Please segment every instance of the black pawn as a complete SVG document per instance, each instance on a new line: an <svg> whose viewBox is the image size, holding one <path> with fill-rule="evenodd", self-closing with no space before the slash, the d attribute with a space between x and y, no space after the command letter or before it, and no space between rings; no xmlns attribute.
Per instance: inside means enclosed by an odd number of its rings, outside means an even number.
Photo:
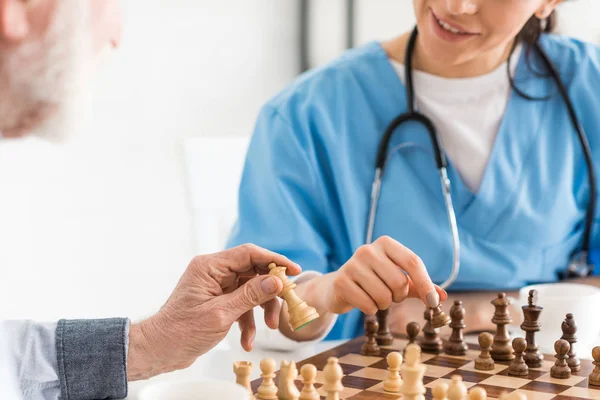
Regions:
<svg viewBox="0 0 600 400"><path fill-rule="evenodd" d="M462 305L462 301L456 300L450 311L451 324L449 325L452 329L452 333L445 347L445 353L449 355L462 356L467 354L468 347L464 341L462 330L467 327L464 321L465 310Z"/></svg>
<svg viewBox="0 0 600 400"><path fill-rule="evenodd" d="M527 347L527 343L525 339L521 338L515 338L512 343L515 358L511 362L508 370L508 374L512 376L528 376L529 372L529 369L523 358L524 353Z"/></svg>
<svg viewBox="0 0 600 400"><path fill-rule="evenodd" d="M558 379L567 379L571 377L571 370L568 365L567 361L570 348L569 342L565 340L561 339L556 341L554 346L556 354L556 360L555 364L551 369L551 377Z"/></svg>
<svg viewBox="0 0 600 400"><path fill-rule="evenodd" d="M439 354L443 352L443 343L439 336L439 329L434 329L431 323L433 316L433 309L427 308L425 312L424 316L426 323L423 329L423 337L421 341L421 346L422 352L426 353L435 354Z"/></svg>
<svg viewBox="0 0 600 400"><path fill-rule="evenodd" d="M566 318L561 325L562 330L563 334L561 339L568 341L570 345L570 349L568 355L569 357L567 361L568 365L572 372L579 372L581 369L581 364L579 359L577 358L575 348L574 350L574 345L577 341L576 333L577 331L577 326L574 319L573 314L570 313L566 315Z"/></svg>
<svg viewBox="0 0 600 400"><path fill-rule="evenodd" d="M406 329L407 334L408 338L408 342L404 350L411 344L418 344L417 341L418 336L420 332L420 325L415 322L411 322L407 324Z"/></svg>
<svg viewBox="0 0 600 400"><path fill-rule="evenodd" d="M377 321L371 318L366 318L365 322L365 326L366 340L361 349L361 354L365 356L378 356L380 353L380 349L377 343L376 338L379 326Z"/></svg>

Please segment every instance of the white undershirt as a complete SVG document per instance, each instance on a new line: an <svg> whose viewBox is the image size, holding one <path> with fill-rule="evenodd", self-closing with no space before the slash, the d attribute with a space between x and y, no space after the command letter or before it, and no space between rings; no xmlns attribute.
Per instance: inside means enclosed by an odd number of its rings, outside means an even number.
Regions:
<svg viewBox="0 0 600 400"><path fill-rule="evenodd" d="M507 74L507 63L503 64L488 74L471 78L444 78L415 70L413 76L417 109L431 119L436 127L443 147L449 160L456 169L467 187L475 194L478 190L502 119L510 96L511 90ZM517 47L511 59L511 69L513 76L519 59L521 48ZM405 83L404 65L392 60L391 61L401 80Z"/></svg>

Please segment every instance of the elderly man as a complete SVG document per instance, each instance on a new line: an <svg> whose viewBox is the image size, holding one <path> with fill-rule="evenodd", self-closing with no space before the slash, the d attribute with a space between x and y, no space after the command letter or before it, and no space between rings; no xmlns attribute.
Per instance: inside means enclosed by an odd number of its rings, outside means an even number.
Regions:
<svg viewBox="0 0 600 400"><path fill-rule="evenodd" d="M222 340L234 322L240 322L242 346L248 351L252 348L256 329L252 309L261 304L265 309L265 323L274 330L279 324L279 303L275 297L282 289L281 281L266 274L270 262L288 266L289 275L298 275L301 268L284 257L251 245L245 245L217 254L193 258L170 298L157 314L135 325L122 318L98 320L63 320L53 323L39 323L31 321L4 321L0 325L0 364L0 398L9 399L7 378L15 382L21 397L28 399L79 399L122 398L126 396L128 382L187 367ZM17 138L33 133L52 140L64 138L72 115L77 114L77 95L84 86L95 56L109 45L115 47L119 40L118 0L0 0L0 131L4 138Z"/></svg>

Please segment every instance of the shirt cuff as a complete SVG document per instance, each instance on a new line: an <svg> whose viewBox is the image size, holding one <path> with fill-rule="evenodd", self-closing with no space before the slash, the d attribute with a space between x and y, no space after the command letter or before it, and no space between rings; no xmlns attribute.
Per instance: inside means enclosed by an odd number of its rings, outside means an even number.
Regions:
<svg viewBox="0 0 600 400"><path fill-rule="evenodd" d="M115 318L113 319L85 320L59 320L56 331L56 347L60 385L65 400L84 399L123 398L127 396L127 375L126 366L129 331L129 319Z"/></svg>
<svg viewBox="0 0 600 400"><path fill-rule="evenodd" d="M323 340L330 332L333 328L337 320L337 315L333 315L330 323L322 335L315 339L310 341L298 342L291 339L285 336L278 330L273 330L266 326L263 318L257 324L256 342L255 343L257 347L265 350L288 351L298 350L300 348L311 346ZM295 277L289 279L298 284L302 283L323 275L322 273L315 271L306 271ZM278 297L280 304L284 301Z"/></svg>

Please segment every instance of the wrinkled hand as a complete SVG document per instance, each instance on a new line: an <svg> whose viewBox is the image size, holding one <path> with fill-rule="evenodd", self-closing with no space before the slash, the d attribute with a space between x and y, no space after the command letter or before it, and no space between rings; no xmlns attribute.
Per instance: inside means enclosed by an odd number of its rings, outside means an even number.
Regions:
<svg viewBox="0 0 600 400"><path fill-rule="evenodd" d="M260 304L265 310L265 322L272 329L278 328L280 306L276 297L284 287L280 279L267 275L269 262L287 266L287 275L298 275L301 271L300 267L284 257L253 245L245 245L219 253L196 257L191 262L169 299L157 314L130 328L130 348L128 358L128 380L148 378L158 374L188 367L201 355L207 352L223 340L234 322L238 321L241 331L241 343L245 350L251 351L256 331L253 309Z"/></svg>
<svg viewBox="0 0 600 400"><path fill-rule="evenodd" d="M424 303L434 307L446 299L447 295L445 291L433 284L421 259L410 250L392 238L384 236L369 245L365 245L359 248L347 263L337 271L323 277L323 287L319 293L326 293L324 307L327 311L337 314L342 314L348 312L353 308L357 308L367 315L373 315L379 310L384 310L388 308L394 303L399 303L408 298L419 298Z"/></svg>

